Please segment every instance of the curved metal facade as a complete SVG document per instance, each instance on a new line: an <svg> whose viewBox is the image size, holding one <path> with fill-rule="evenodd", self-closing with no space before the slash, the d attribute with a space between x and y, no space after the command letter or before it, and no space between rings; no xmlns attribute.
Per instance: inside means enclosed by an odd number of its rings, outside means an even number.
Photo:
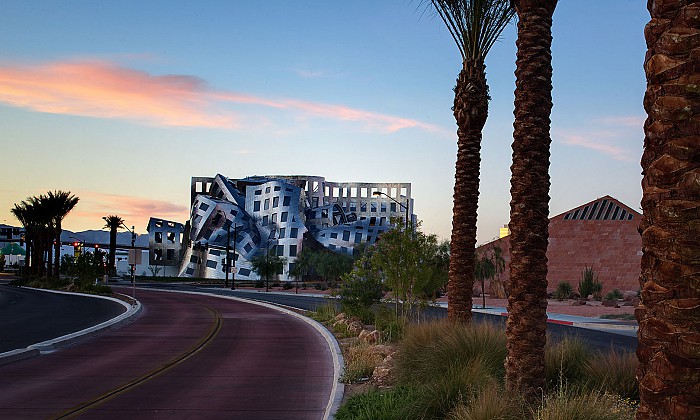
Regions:
<svg viewBox="0 0 700 420"><path fill-rule="evenodd" d="M250 261L256 255L264 254L269 248L288 260L280 276L280 280L289 280L288 273L302 249L304 233L331 250L352 255L354 247L363 242L374 243L380 233L392 227L390 218L413 218L409 183L344 183L328 182L321 176L256 176L239 179L229 179L218 173L214 178L193 176L191 186L191 208L190 219L184 230L179 275L185 277L224 278L227 242L234 262L232 271L236 279L254 280L259 278L252 269Z"/></svg>

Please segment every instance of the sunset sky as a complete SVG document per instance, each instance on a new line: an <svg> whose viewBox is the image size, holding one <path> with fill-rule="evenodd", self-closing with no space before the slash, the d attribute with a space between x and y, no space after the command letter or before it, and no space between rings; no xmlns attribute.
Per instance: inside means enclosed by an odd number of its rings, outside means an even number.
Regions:
<svg viewBox="0 0 700 420"><path fill-rule="evenodd" d="M418 0L191 1L7 0L0 15L0 103L1 151L0 223L19 225L9 211L15 202L55 189L68 190L80 197L79 204L63 223L67 230L100 229L103 215L117 214L143 234L150 216L184 222L188 216L190 177L222 174L233 178L269 174L319 175L336 182L409 182L424 230L449 239L456 150L456 127L451 111L454 83L462 64L458 50L443 23ZM551 216L604 195L611 195L638 210L641 195L639 162L643 144L644 44L643 29L649 17L643 0L590 1L561 0L554 15ZM512 23L491 51L486 64L491 99L483 143L478 232L479 243L492 239L509 217L516 28Z"/></svg>

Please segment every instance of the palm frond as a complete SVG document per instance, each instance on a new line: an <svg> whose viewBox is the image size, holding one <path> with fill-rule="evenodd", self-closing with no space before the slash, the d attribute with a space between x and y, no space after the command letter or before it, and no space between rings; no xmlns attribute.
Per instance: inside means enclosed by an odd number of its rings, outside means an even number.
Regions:
<svg viewBox="0 0 700 420"><path fill-rule="evenodd" d="M435 11L445 24L458 47L463 60L484 61L486 56L505 28L515 15L515 10L512 6L510 0L430 0Z"/></svg>

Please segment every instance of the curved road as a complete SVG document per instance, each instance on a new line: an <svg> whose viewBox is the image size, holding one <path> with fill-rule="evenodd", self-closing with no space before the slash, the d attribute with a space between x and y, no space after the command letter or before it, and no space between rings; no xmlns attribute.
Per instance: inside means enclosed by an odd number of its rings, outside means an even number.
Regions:
<svg viewBox="0 0 700 420"><path fill-rule="evenodd" d="M328 298L289 294L268 293L255 291L241 290L234 291L222 288L202 287L180 284L140 284L139 287L167 288L173 290L198 290L222 295L237 296L242 298L258 300L308 310L314 310L319 306L329 302ZM637 337L604 331L552 323L547 323L547 332L556 341L568 336L578 336L592 348L604 351L610 350L612 348L634 352L638 343ZM475 312L471 315L478 322L492 322L505 324L505 317L489 314ZM440 307L427 307L425 314L428 318L443 318L447 316L447 309Z"/></svg>
<svg viewBox="0 0 700 420"><path fill-rule="evenodd" d="M63 418L74 417L109 419L140 417L173 419L186 418L207 418L304 419L323 418L334 384L334 367L328 344L318 331L302 320L269 308L216 297L140 290L138 296L145 308L140 318L126 326L88 342L37 358L27 359L0 367L0 417L17 419L30 418Z"/></svg>
<svg viewBox="0 0 700 420"><path fill-rule="evenodd" d="M26 347L29 345L52 339L90 327L111 319L125 312L126 308L122 305L113 301L86 296L67 294L60 294L31 289L0 285L0 353Z"/></svg>

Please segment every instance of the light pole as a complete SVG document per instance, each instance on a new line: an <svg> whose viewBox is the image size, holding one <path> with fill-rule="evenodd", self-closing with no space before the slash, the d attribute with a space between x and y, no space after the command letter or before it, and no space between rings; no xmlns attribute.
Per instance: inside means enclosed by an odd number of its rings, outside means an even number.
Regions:
<svg viewBox="0 0 700 420"><path fill-rule="evenodd" d="M136 264L135 241L136 237L134 225L130 230L122 221L121 226L128 230L131 234L131 242L130 259L134 259L130 262L132 289L132 296L135 300L135 274Z"/></svg>
<svg viewBox="0 0 700 420"><path fill-rule="evenodd" d="M385 196L405 209L405 226L406 230L408 228L409 220L409 200L407 197L406 204L406 205L396 200L387 194L383 192L379 191L374 191L372 195L377 196L383 195Z"/></svg>

